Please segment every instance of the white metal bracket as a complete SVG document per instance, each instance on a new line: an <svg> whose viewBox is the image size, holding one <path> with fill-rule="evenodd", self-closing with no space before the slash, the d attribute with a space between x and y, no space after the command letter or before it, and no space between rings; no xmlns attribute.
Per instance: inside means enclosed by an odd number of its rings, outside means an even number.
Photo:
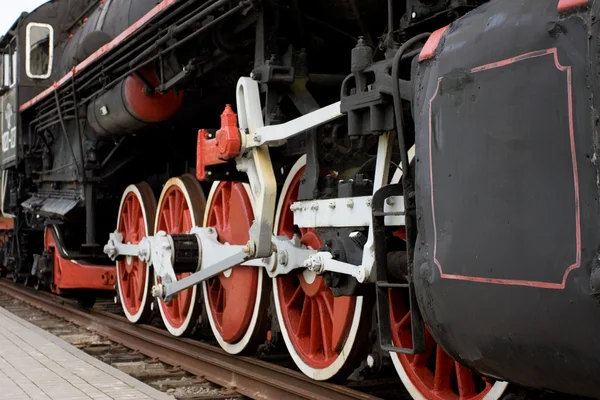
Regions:
<svg viewBox="0 0 600 400"><path fill-rule="evenodd" d="M269 257L272 253L271 235L274 219L277 191L277 185L268 147L264 146L250 148L248 154L243 154L236 160L239 170L247 173L252 191L255 199L255 220L250 231L250 242L248 246L253 257ZM260 94L257 82L249 78L239 78L237 89L237 104L240 132L247 132L249 136L254 135L257 130L264 126L260 98ZM247 137L243 142L248 143Z"/></svg>
<svg viewBox="0 0 600 400"><path fill-rule="evenodd" d="M363 197L343 198L339 198L323 200L313 200L297 202L291 205L291 209L294 214L294 224L301 228L332 227L369 227L372 221L372 213L371 202L372 196L361 196ZM394 196L387 199L385 206L385 212L391 212L398 215L384 217L386 226L399 226L405 224L404 211L404 200L402 196Z"/></svg>

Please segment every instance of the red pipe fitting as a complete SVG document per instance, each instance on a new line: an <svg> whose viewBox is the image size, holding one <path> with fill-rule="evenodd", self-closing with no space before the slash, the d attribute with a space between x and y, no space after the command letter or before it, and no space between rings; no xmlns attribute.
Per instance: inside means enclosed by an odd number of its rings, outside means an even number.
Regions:
<svg viewBox="0 0 600 400"><path fill-rule="evenodd" d="M213 139L207 130L202 129L198 132L197 153L197 179L202 180L207 179L206 166L222 164L234 159L241 153L241 136L238 128L237 115L232 109L230 105L226 105L225 109L221 117L221 127L216 133Z"/></svg>

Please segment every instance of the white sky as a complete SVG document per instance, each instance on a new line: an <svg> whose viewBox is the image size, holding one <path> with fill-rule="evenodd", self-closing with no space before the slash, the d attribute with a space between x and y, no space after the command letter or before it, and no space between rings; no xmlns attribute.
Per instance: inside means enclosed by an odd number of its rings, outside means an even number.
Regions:
<svg viewBox="0 0 600 400"><path fill-rule="evenodd" d="M30 12L42 4L49 0L0 0L0 36L3 36L17 19L23 11Z"/></svg>

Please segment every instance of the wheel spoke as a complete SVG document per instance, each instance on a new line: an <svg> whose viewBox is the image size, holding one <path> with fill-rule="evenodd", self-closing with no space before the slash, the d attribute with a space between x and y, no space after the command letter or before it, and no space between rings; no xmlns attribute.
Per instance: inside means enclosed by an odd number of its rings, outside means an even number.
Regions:
<svg viewBox="0 0 600 400"><path fill-rule="evenodd" d="M333 298L329 292L325 291L319 293L321 299L323 304L326 311L327 316L331 323L334 323L334 302Z"/></svg>
<svg viewBox="0 0 600 400"><path fill-rule="evenodd" d="M310 336L311 320L311 300L307 295L304 299L303 305L301 309L300 319L296 333L299 336Z"/></svg>
<svg viewBox="0 0 600 400"><path fill-rule="evenodd" d="M461 399L468 399L472 397L476 394L476 391L473 373L468 369L463 366L457 362L455 362L455 366L457 382L459 393Z"/></svg>
<svg viewBox="0 0 600 400"><path fill-rule="evenodd" d="M219 232L221 232L225 229L224 224L225 219L224 215L225 213L224 209L221 204L220 206L219 204L214 206L214 217L215 221L214 225L215 229Z"/></svg>
<svg viewBox="0 0 600 400"><path fill-rule="evenodd" d="M225 305L225 291L222 285L219 284L217 291L217 295L216 308L217 311L222 313L224 311ZM218 281L217 279L214 280Z"/></svg>
<svg viewBox="0 0 600 400"><path fill-rule="evenodd" d="M123 204L123 208L121 212L121 216L123 227L124 232L123 233L125 239L127 239L130 231L131 231L130 218L130 212L129 212L131 201L128 197L124 202Z"/></svg>
<svg viewBox="0 0 600 400"><path fill-rule="evenodd" d="M286 304L286 308L287 306L289 308L294 306L299 301L303 301L303 300L305 296L301 286L298 286L291 297L289 299Z"/></svg>
<svg viewBox="0 0 600 400"><path fill-rule="evenodd" d="M224 210L229 210L230 208L231 192L231 187L228 185L223 185L221 188L221 209Z"/></svg>
<svg viewBox="0 0 600 400"><path fill-rule="evenodd" d="M135 261L136 271L136 283L137 281L139 295L138 296L138 300L140 303L143 299L144 293L146 288L145 287L146 283L145 280L146 276L146 272L145 265L138 260Z"/></svg>
<svg viewBox="0 0 600 400"><path fill-rule="evenodd" d="M323 301L316 300L314 302L317 306L321 331L322 341L322 345L325 356L327 358L332 356L331 333L331 328L332 322L331 315L325 311L326 307Z"/></svg>
<svg viewBox="0 0 600 400"><path fill-rule="evenodd" d="M144 220L143 215L139 215L138 219L137 220L137 224L134 229L133 234L130 239L132 243L136 244L140 242L141 240L145 235L145 224Z"/></svg>
<svg viewBox="0 0 600 400"><path fill-rule="evenodd" d="M310 332L310 341L311 345L310 348L311 354L320 353L322 350L323 341L322 334L320 328L320 322L317 301L310 301L311 313L311 318L310 323L311 327Z"/></svg>
<svg viewBox="0 0 600 400"><path fill-rule="evenodd" d="M131 298L134 299L138 298L138 292L137 290L138 286L137 284L135 275L132 270L132 272L129 276L129 281L131 285Z"/></svg>
<svg viewBox="0 0 600 400"><path fill-rule="evenodd" d="M328 291L327 295L333 302L333 308L332 321L333 325L332 334L332 346L336 353L340 353L345 342L347 331L346 322L350 314L351 316L355 305L355 301L352 297L344 296L334 298L332 294Z"/></svg>
<svg viewBox="0 0 600 400"><path fill-rule="evenodd" d="M132 281L133 280L129 279L126 282L126 289L125 294L128 299L132 298L131 291L132 293Z"/></svg>
<svg viewBox="0 0 600 400"><path fill-rule="evenodd" d="M183 233L188 233L191 229L193 226L191 211L187 208L186 208L183 213L183 224L182 229L183 227Z"/></svg>
<svg viewBox="0 0 600 400"><path fill-rule="evenodd" d="M405 314L399 322L395 324L395 328L398 330L402 328L406 327L410 328L411 320L411 316L410 312L409 312Z"/></svg>
<svg viewBox="0 0 600 400"><path fill-rule="evenodd" d="M185 214L184 216L185 208L185 199L182 193L177 192L176 199L175 218L177 222L177 227L178 231L176 233L184 233Z"/></svg>
<svg viewBox="0 0 600 400"><path fill-rule="evenodd" d="M178 192L174 191L175 194L171 194L168 198L168 206L167 210L168 214L168 219L170 224L170 228L168 232L168 233L173 234L177 232L178 230L178 222L176 218L175 211L176 213L175 207L176 209L176 193Z"/></svg>
<svg viewBox="0 0 600 400"><path fill-rule="evenodd" d="M439 392L443 392L451 390L451 377L453 372L454 362L443 350L439 344L436 348L436 359L434 375L434 391Z"/></svg>
<svg viewBox="0 0 600 400"><path fill-rule="evenodd" d="M126 207L125 211L126 225L126 229L129 233L132 229L132 210L134 206L134 200L132 196L126 203L125 205Z"/></svg>
<svg viewBox="0 0 600 400"><path fill-rule="evenodd" d="M416 367L422 367L426 366L430 358L434 353L435 348L437 347L430 334L427 330L426 332L426 347L424 352L417 354L413 357L412 364Z"/></svg>
<svg viewBox="0 0 600 400"><path fill-rule="evenodd" d="M136 206L138 205L131 202L130 205L131 206L130 211L130 224L131 240L135 241L137 237L137 232L138 232L136 228L139 226L139 220L141 219L139 207Z"/></svg>
<svg viewBox="0 0 600 400"><path fill-rule="evenodd" d="M168 210L166 209L167 205L165 205L165 211L160 214L160 218L162 223L160 224L165 232L171 232L172 230L171 222L169 218L168 217ZM170 201L168 199L164 201L167 203Z"/></svg>

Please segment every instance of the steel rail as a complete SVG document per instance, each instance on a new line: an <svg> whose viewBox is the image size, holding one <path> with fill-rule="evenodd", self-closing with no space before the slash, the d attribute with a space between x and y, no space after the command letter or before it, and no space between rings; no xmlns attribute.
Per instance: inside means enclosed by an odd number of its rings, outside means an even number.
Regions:
<svg viewBox="0 0 600 400"><path fill-rule="evenodd" d="M315 381L298 372L274 364L244 356L233 356L214 346L198 341L173 337L169 333L157 328L145 325L133 325L123 317L103 311L83 310L70 301L45 292L41 292L4 280L0 280L0 290L20 300L71 322L85 327L109 339L148 356L182 369L221 386L229 388L249 398L266 400L277 399L341 400L346 399L375 400L379 398L339 385Z"/></svg>

